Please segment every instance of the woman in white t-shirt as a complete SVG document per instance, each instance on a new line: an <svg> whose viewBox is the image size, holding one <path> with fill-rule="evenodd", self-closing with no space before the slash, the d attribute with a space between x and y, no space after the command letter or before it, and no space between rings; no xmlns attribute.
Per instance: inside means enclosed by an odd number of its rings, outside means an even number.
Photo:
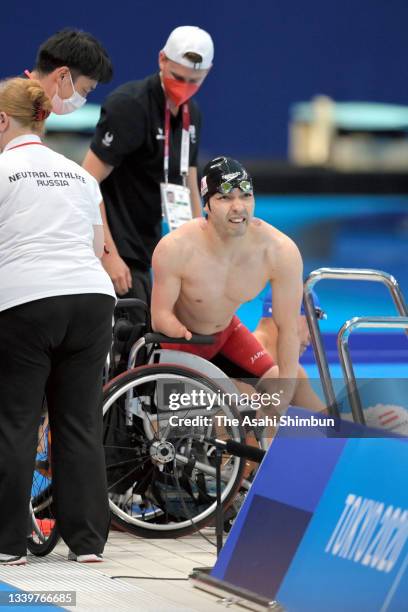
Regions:
<svg viewBox="0 0 408 612"><path fill-rule="evenodd" d="M103 227L99 209L101 197L96 180L76 164L43 145L39 137L52 105L38 82L21 79L11 79L0 84L0 243L0 564L22 564L26 562L27 513L37 444L37 434L44 394L47 400L52 437L53 498L60 531L71 552L70 558L80 561L100 561L108 531L109 513L102 440L101 373L111 340L111 322L115 299L114 287L98 259L103 253Z"/></svg>

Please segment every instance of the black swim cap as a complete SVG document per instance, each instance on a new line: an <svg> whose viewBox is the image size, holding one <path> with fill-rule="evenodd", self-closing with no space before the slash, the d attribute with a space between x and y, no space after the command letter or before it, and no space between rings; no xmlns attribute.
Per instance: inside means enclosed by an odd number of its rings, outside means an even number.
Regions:
<svg viewBox="0 0 408 612"><path fill-rule="evenodd" d="M249 174L239 161L226 157L217 157L208 163L203 170L203 177L201 183L201 195L205 203L208 201L211 196L218 192L225 194L230 192L233 188L237 187L246 192L253 192L252 180Z"/></svg>

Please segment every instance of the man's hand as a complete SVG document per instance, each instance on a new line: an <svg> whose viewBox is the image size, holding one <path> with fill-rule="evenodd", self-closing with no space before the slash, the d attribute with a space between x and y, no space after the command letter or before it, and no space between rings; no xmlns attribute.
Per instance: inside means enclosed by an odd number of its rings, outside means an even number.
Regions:
<svg viewBox="0 0 408 612"><path fill-rule="evenodd" d="M125 295L132 286L132 276L129 268L121 257L116 253L112 252L103 256L102 261L103 266L109 275L114 285L115 290L118 295Z"/></svg>
<svg viewBox="0 0 408 612"><path fill-rule="evenodd" d="M192 334L184 325L184 332L183 336L186 340L190 340L192 338Z"/></svg>
<svg viewBox="0 0 408 612"><path fill-rule="evenodd" d="M191 340L192 334L187 328L187 327L178 321L175 317L173 321L169 321L169 325L166 326L166 329L156 329L153 322L153 327L154 331L158 331L166 336L170 338L183 338L186 340Z"/></svg>

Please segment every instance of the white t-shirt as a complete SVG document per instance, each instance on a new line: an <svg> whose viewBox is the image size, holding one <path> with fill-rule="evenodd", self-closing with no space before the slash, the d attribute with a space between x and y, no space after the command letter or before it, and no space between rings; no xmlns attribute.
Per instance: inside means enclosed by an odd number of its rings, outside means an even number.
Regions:
<svg viewBox="0 0 408 612"><path fill-rule="evenodd" d="M99 206L102 199L97 181L89 173L72 161L44 146L37 135L24 135L11 140L0 157L0 311L21 304L47 297L71 294L98 293L115 296L112 282L94 252L93 246L94 226L102 225Z"/></svg>

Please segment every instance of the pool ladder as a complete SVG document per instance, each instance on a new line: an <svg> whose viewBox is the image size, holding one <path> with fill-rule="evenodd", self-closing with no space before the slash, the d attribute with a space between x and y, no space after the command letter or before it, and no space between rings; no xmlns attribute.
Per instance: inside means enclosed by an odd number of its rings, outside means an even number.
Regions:
<svg viewBox="0 0 408 612"><path fill-rule="evenodd" d="M339 417L339 410L318 321L315 311L311 290L320 280L354 280L376 282L384 284L389 290L399 316L391 317L356 317L346 322L339 331L337 341L338 351L354 421L365 425L365 421L351 358L348 343L349 336L354 329L361 328L403 328L408 329L408 308L398 283L395 277L383 271L368 269L320 268L310 273L304 284L304 307L309 326L312 344L329 413L333 416Z"/></svg>

